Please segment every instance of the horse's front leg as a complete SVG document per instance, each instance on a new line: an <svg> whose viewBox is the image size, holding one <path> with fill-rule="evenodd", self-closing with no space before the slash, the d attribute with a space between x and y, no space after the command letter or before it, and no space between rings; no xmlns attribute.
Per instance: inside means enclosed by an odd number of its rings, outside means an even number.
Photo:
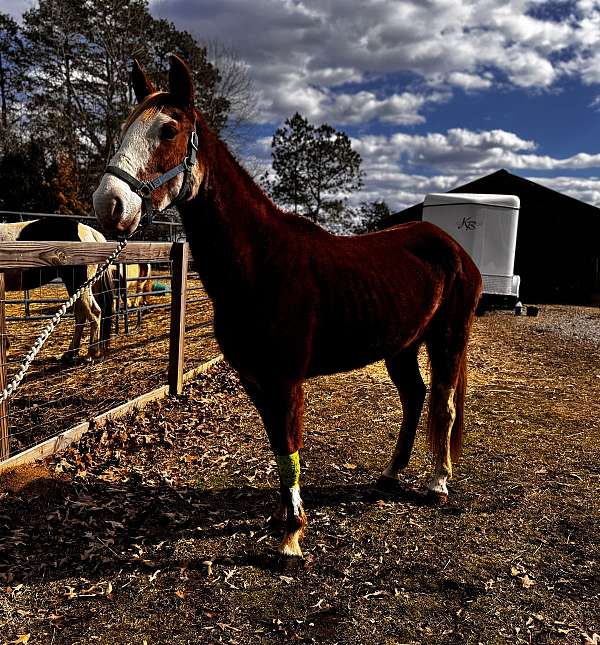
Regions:
<svg viewBox="0 0 600 645"><path fill-rule="evenodd" d="M284 523L285 531L284 537L278 549L280 554L286 556L303 557L299 542L304 536L307 521L300 493L300 466L299 453L297 450L292 453L284 455L275 455L279 473L281 490L281 500L280 515Z"/></svg>
<svg viewBox="0 0 600 645"><path fill-rule="evenodd" d="M303 537L307 522L300 493L300 469L299 450L302 445L302 422L304 403L302 383L288 383L265 386L242 381L246 390L256 406L263 420L271 446L275 455L280 480L281 504L274 517L284 523L284 537L278 549L279 553L284 556L303 557L299 542Z"/></svg>

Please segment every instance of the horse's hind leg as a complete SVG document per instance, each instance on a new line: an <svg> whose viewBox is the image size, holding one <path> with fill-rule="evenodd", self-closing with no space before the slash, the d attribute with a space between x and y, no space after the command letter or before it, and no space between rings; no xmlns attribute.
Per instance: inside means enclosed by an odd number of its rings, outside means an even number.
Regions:
<svg viewBox="0 0 600 645"><path fill-rule="evenodd" d="M150 264L141 265L141 274L147 278L143 283L143 290L142 306L148 305L150 301L148 294L152 292L153 286L151 276L152 269Z"/></svg>
<svg viewBox="0 0 600 645"><path fill-rule="evenodd" d="M280 480L281 505L276 515L285 525L285 535L278 549L280 555L302 557L302 553L299 543L303 536L307 522L301 498L299 481L300 473L299 449L302 444L302 420L304 404L303 390L301 383L280 383L268 385L260 385L241 379L244 387L257 408L263 420L270 443L276 458Z"/></svg>
<svg viewBox="0 0 600 645"><path fill-rule="evenodd" d="M79 354L84 327L86 319L85 308L80 299L73 306L73 310L75 321L75 328L68 350L63 353L61 357L61 360L68 363L74 361Z"/></svg>
<svg viewBox="0 0 600 645"><path fill-rule="evenodd" d="M102 355L102 351L100 334L101 318L101 309L90 290L82 298L82 302L85 309L85 315L90 324L89 357L92 359L99 359Z"/></svg>
<svg viewBox="0 0 600 645"><path fill-rule="evenodd" d="M421 414L426 394L426 388L420 373L418 361L418 346L414 346L393 357L386 360L386 366L391 379L396 386L399 393L402 405L403 415L401 426L395 450L389 463L378 481L378 487L385 489L393 488L397 485L399 472L407 466L410 458L417 428Z"/></svg>

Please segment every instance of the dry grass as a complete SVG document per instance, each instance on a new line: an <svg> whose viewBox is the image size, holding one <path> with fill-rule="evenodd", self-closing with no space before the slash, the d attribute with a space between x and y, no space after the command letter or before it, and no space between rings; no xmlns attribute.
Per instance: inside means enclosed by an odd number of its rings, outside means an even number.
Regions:
<svg viewBox="0 0 600 645"><path fill-rule="evenodd" d="M545 307L539 320L495 314L477 321L472 345L465 452L452 483L450 504L443 508L428 507L421 494L431 465L421 431L405 479L406 493L385 497L371 487L391 452L401 415L396 394L381 365L310 382L307 388L306 448L303 452L303 491L310 523L304 547L307 558L303 569L280 572L273 554L279 536L270 530L267 520L277 496L274 465L257 415L228 367L219 367L190 386L181 399L164 401L85 440L49 465L56 485L44 496L34 482L8 487L0 517L0 575L4 591L0 591L0 638L7 642L30 633L30 643L253 643L592 643L600 627L600 435L598 426L600 362L590 343L572 340L546 327ZM571 323L567 308L562 322Z"/></svg>

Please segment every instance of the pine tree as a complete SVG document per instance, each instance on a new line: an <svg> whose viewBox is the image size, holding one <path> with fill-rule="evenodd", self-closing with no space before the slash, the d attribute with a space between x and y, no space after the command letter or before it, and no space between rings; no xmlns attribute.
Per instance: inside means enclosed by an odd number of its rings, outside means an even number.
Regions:
<svg viewBox="0 0 600 645"><path fill-rule="evenodd" d="M21 107L19 95L23 88L26 66L24 56L23 42L18 25L8 14L0 13L0 139L1 149L6 149L18 133L13 130L21 113Z"/></svg>
<svg viewBox="0 0 600 645"><path fill-rule="evenodd" d="M340 196L346 195L362 187L363 174L360 167L362 161L360 155L352 149L350 140L346 134L326 124L316 127L298 113L285 122L284 126L276 131L272 141L273 170L276 175L270 187L274 199L317 222L333 203L340 200Z"/></svg>
<svg viewBox="0 0 600 645"><path fill-rule="evenodd" d="M165 86L169 52L178 53L189 62L196 82L198 106L206 111L209 122L218 130L226 122L229 105L227 99L217 95L218 71L207 59L205 48L201 47L189 33L177 30L172 23L151 17L146 0L107 0L97 3L86 0L40 0L39 5L24 14L23 21L29 71L29 110L31 117L31 130L56 160L60 156L62 167L76 168L78 197L69 200L72 204L81 203L88 209L91 195L107 162L116 150L122 124L134 101L129 75L131 60L137 57L160 88Z"/></svg>

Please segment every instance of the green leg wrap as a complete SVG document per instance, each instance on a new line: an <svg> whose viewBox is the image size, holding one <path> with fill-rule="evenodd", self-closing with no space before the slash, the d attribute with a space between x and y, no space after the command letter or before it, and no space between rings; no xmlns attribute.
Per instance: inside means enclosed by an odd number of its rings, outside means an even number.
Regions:
<svg viewBox="0 0 600 645"><path fill-rule="evenodd" d="M297 450L295 453L288 455L276 455L276 460L279 472L281 484L284 488L299 487L300 468L299 454Z"/></svg>

